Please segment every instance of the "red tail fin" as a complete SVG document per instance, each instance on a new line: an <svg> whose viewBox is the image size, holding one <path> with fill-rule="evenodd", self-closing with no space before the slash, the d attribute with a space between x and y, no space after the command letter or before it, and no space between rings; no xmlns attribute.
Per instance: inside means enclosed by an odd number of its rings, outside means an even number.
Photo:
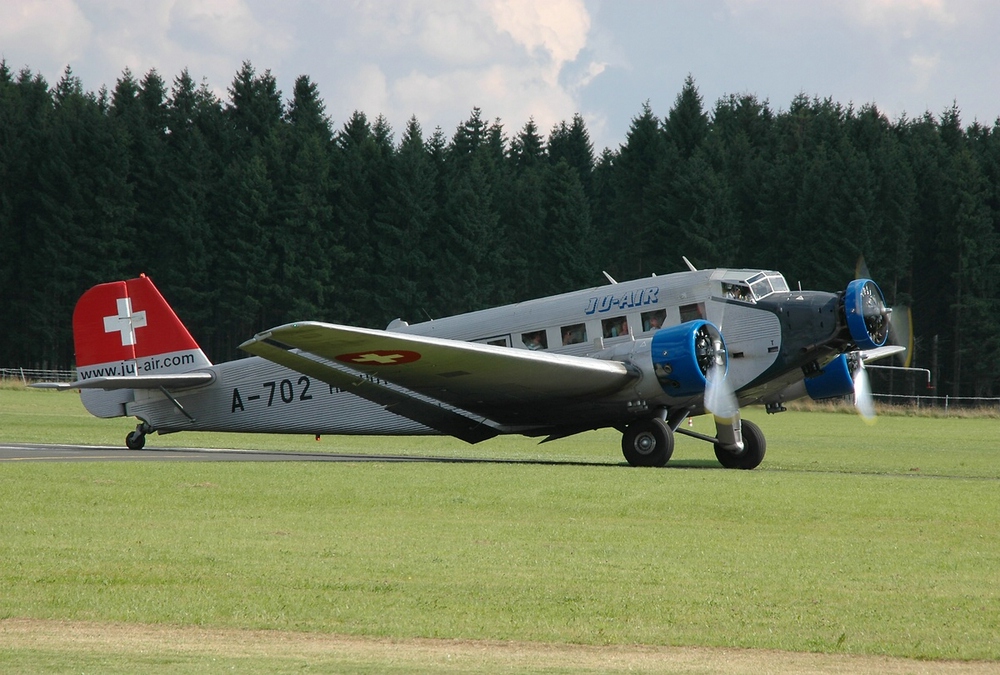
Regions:
<svg viewBox="0 0 1000 675"><path fill-rule="evenodd" d="M77 366L81 379L89 377L161 374L184 372L211 364L194 339L148 277L143 275L135 279L103 284L93 287L79 299L74 312L73 321Z"/></svg>

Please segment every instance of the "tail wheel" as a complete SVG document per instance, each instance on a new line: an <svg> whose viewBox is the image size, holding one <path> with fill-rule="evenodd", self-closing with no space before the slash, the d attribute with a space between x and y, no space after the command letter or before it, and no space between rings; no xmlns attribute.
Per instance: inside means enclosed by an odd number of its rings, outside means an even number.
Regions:
<svg viewBox="0 0 1000 675"><path fill-rule="evenodd" d="M143 422L138 425L134 431L128 433L125 438L126 447L131 450L140 450L144 447L146 436L153 429L145 422Z"/></svg>
<svg viewBox="0 0 1000 675"><path fill-rule="evenodd" d="M725 468L749 470L757 467L763 460L766 449L766 441L763 433L755 423L743 419L741 424L744 449L739 454L735 454L723 448L718 443L714 446L716 457Z"/></svg>
<svg viewBox="0 0 1000 675"><path fill-rule="evenodd" d="M125 441L126 447L131 450L140 450L144 447L145 441L145 434L137 431L133 431L126 434Z"/></svg>
<svg viewBox="0 0 1000 675"><path fill-rule="evenodd" d="M657 418L635 421L628 426L623 435L622 444L623 455L630 466L656 467L662 467L668 462L673 451L674 443L673 432L664 420Z"/></svg>

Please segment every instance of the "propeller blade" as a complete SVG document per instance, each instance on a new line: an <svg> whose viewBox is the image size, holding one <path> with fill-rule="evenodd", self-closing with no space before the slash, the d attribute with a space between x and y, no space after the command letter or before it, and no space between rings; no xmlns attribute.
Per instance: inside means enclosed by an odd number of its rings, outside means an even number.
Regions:
<svg viewBox="0 0 1000 675"><path fill-rule="evenodd" d="M711 366L706 373L706 385L704 397L705 409L717 418L728 420L735 418L739 413L739 405L733 388L727 377L728 367L728 359L723 340L713 340L712 349L714 355ZM724 335L725 315L724 305L716 318L720 337Z"/></svg>
<svg viewBox="0 0 1000 675"><path fill-rule="evenodd" d="M889 339L892 344L900 346L905 349L905 353L896 364L909 368L912 364L914 341L913 324L911 307L904 305L900 305L893 308L890 318L890 332Z"/></svg>
<svg viewBox="0 0 1000 675"><path fill-rule="evenodd" d="M717 364L710 368L706 376L706 385L704 399L705 408L717 418L730 419L738 414L739 408L735 393L730 383L726 377L726 371L725 366Z"/></svg>
<svg viewBox="0 0 1000 675"><path fill-rule="evenodd" d="M870 422L875 420L875 414L874 401L868 375L863 363L859 360L857 369L854 374L853 380L854 384L854 393L855 405L859 413L864 420Z"/></svg>

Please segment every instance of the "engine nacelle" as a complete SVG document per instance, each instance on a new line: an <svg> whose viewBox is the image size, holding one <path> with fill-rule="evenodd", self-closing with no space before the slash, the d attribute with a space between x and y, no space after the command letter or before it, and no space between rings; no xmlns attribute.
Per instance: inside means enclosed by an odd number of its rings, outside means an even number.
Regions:
<svg viewBox="0 0 1000 675"><path fill-rule="evenodd" d="M652 337L650 348L654 374L664 392L670 396L679 398L696 395L705 391L709 369L716 367L721 368L724 378L728 365L727 354L721 332L711 323L704 320L694 320L659 330Z"/></svg>
<svg viewBox="0 0 1000 675"><path fill-rule="evenodd" d="M847 354L840 354L824 366L818 374L797 381L775 394L765 397L764 402L769 405L774 405L808 396L815 401L848 396L854 394L854 383L853 376L858 366L852 362L852 358Z"/></svg>
<svg viewBox="0 0 1000 675"><path fill-rule="evenodd" d="M804 382L806 391L813 400L822 400L847 396L854 393L854 382L848 356L844 354L840 354L823 367L822 371L814 376L805 378Z"/></svg>

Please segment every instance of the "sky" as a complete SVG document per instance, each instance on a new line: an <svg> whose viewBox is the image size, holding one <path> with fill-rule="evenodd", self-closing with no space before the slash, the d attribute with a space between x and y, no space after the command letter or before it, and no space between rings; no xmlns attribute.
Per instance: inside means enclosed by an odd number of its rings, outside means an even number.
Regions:
<svg viewBox="0 0 1000 675"><path fill-rule="evenodd" d="M113 87L127 67L138 79L154 68L169 85L185 67L196 82L205 82L222 100L244 60L260 73L270 70L287 101L297 76L305 74L317 85L336 130L357 110L372 119L382 114L399 137L408 120L415 115L427 137L439 126L449 139L477 106L486 120L499 119L510 138L532 119L544 136L558 123L581 113L597 152L624 144L630 124L647 101L656 115L666 117L688 75L693 77L708 111L722 96L752 94L776 111L786 110L796 95L825 98L847 105L874 104L891 120L939 114L957 104L963 124L993 124L1000 115L1000 4L992 0L310 0L3 0L0 4L0 56L15 73L26 67L54 85L69 65L88 92Z"/></svg>

